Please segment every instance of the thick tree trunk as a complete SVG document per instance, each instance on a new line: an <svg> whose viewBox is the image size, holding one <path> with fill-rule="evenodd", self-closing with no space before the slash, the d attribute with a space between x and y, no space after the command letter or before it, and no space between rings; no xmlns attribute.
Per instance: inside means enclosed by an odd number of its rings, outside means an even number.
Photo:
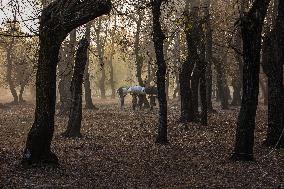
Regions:
<svg viewBox="0 0 284 189"><path fill-rule="evenodd" d="M158 97L159 105L159 118L158 133L156 141L156 143L164 144L168 142L167 137L167 101L165 89L165 84L166 66L167 68L166 63L164 59L163 47L165 36L161 28L160 18L161 16L161 5L163 1L164 0L153 0L152 3L153 28L153 40L155 49L157 65L158 65L157 76Z"/></svg>
<svg viewBox="0 0 284 189"><path fill-rule="evenodd" d="M283 121L284 107L283 101L284 97L283 82L283 74L284 42L284 36L283 34L284 30L284 26L281 25L284 24L282 20L284 15L284 5L283 1L279 3L279 9L275 27L265 38L263 46L263 53L262 64L265 72L268 77L268 126L266 139L264 143L269 146L280 148L284 148L284 125Z"/></svg>
<svg viewBox="0 0 284 189"><path fill-rule="evenodd" d="M242 102L237 124L236 139L235 147L234 152L231 158L233 160L239 160L246 161L253 160L254 133L255 125L255 118L258 101L259 79L260 61L261 39L262 27L267 10L270 0L255 0L251 9L245 16L241 18L241 25L243 44L244 67L243 72L243 91Z"/></svg>
<svg viewBox="0 0 284 189"><path fill-rule="evenodd" d="M55 154L51 152L51 145L54 129L54 118L56 94L56 68L59 60L58 57L60 47L67 34L77 27L82 25L97 17L109 12L111 8L111 1L86 0L82 2L78 0L63 2L60 0L56 0L43 10L40 21L39 36L40 45L37 74L36 79L36 100L35 121L28 135L22 163L26 164L39 163L58 163L58 160ZM67 18L63 16L68 15ZM70 6L71 3L74 6Z"/></svg>
<svg viewBox="0 0 284 189"><path fill-rule="evenodd" d="M88 109L99 109L93 104L92 95L91 86L90 82L89 65L90 61L89 56L89 50L87 53L87 60L85 68L84 80L85 98L85 104L86 102L85 108ZM85 37L90 43L91 41L90 34L91 26L91 22L90 22L86 24L86 28Z"/></svg>
<svg viewBox="0 0 284 189"><path fill-rule="evenodd" d="M86 39L82 39L79 43L79 47L78 47L76 55L74 71L71 83L71 101L72 101L68 124L67 129L63 134L63 136L68 137L80 137L82 136L80 132L81 127L82 115L82 88L84 73L85 68L87 60L87 54L89 43Z"/></svg>
<svg viewBox="0 0 284 189"><path fill-rule="evenodd" d="M186 32L187 53L187 60L183 63L179 77L180 85L181 108L181 113L180 122L185 123L197 120L197 113L194 109L194 104L193 99L198 98L198 93L199 77L197 81L197 75L200 76L198 72L195 72L195 81L191 81L193 80L191 76L195 63L199 61L197 50L198 37L199 37L198 33L199 29L197 20L196 19L198 16L198 9L192 7L191 15L189 15L188 7L188 3L185 9L186 9L187 24L190 24L190 21L194 22L192 28L187 28L185 32ZM193 92L195 86L195 98ZM198 103L197 105L197 111L198 109ZM196 107L196 102L195 105Z"/></svg>
<svg viewBox="0 0 284 189"><path fill-rule="evenodd" d="M55 38L56 35L54 33L45 31L46 32L41 31L40 36L40 44L39 61L37 75L36 95L37 99L36 102L35 119L34 123L29 133L24 154L23 163L35 163L39 162L48 163L57 163L57 159L56 155L52 153L50 148L52 137L53 137L54 127L55 99L56 101L56 64L58 61L58 53L60 48L60 44L62 39Z"/></svg>

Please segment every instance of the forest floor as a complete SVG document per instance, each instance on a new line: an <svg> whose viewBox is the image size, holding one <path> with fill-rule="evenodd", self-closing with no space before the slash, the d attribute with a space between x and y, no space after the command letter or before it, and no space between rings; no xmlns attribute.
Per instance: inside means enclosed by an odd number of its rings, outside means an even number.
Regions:
<svg viewBox="0 0 284 189"><path fill-rule="evenodd" d="M188 124L190 129L186 130L178 124L179 108L175 105L170 105L168 130L169 144L164 146L155 144L155 136L157 129L158 114L157 107L152 113L148 110L133 111L128 108L124 111L120 111L115 101L110 100L106 102L99 102L97 111L83 110L82 134L84 138L76 139L69 139L63 138L59 135L66 129L67 117L56 117L54 138L52 144L52 150L57 154L60 161L60 167L34 167L27 169L20 165L21 158L27 135L33 121L34 105L28 104L0 110L0 188L140 188L273 188L284 188L284 151L263 147L262 143L266 133L266 111L263 107L259 108L257 116L257 124L255 139L255 162L232 162L228 160L233 149L238 109L233 109L224 111L220 110L216 113L210 115L208 127L197 124Z"/></svg>

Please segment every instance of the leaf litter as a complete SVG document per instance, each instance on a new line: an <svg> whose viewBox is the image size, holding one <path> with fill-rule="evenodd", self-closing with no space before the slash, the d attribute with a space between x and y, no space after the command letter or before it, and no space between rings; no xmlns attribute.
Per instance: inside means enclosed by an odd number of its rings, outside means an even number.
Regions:
<svg viewBox="0 0 284 189"><path fill-rule="evenodd" d="M57 154L60 161L60 167L34 167L27 169L20 165L21 158L28 132L33 122L34 105L29 104L18 106L14 106L9 109L0 109L0 170L0 188L275 188L283 186L284 164L284 155L283 150L276 150L261 146L266 134L267 110L263 107L259 108L256 119L255 146L255 154L256 162L232 162L228 160L233 149L238 109L224 110L219 110L214 114L210 114L208 127L193 123L189 124L187 131L178 124L179 111L173 104L169 109L169 119L168 130L169 145L155 145L155 136L157 132L158 110L151 111L145 110L133 111L129 108L121 112L115 102L99 103L99 110L94 111L83 109L82 131L83 137L76 139L65 139L60 136L65 129L69 118L56 116L54 138L52 144L52 150Z"/></svg>

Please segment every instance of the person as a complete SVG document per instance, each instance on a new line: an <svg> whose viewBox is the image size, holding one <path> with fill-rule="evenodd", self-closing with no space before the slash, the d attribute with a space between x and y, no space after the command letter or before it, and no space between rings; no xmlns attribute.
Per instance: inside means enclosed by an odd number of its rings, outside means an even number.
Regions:
<svg viewBox="0 0 284 189"><path fill-rule="evenodd" d="M128 92L128 88L126 87L120 87L117 91L119 97L120 105L120 109L123 110L125 100L125 96L126 96Z"/></svg>

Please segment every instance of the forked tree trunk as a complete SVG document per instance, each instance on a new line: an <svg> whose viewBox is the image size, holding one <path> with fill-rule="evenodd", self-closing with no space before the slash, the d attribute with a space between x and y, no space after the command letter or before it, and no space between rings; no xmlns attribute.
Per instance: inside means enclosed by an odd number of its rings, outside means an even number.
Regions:
<svg viewBox="0 0 284 189"><path fill-rule="evenodd" d="M56 0L43 10L40 21L39 36L39 42L40 46L38 64L38 68L36 78L36 101L35 120L27 138L26 147L24 151L22 163L26 164L39 163L58 163L57 156L51 152L51 145L54 129L54 118L56 94L56 69L58 62L59 51L61 44L69 32L93 19L109 12L111 8L111 2L108 0L103 1L99 0L87 0L83 1L75 0L67 1Z"/></svg>
<svg viewBox="0 0 284 189"><path fill-rule="evenodd" d="M267 10L270 0L255 0L251 9L245 16L241 18L241 27L243 43L243 56L244 60L243 79L243 90L242 103L239 115L237 124L236 139L235 145L234 152L231 158L233 160L249 161L254 159L253 156L254 136L255 122L255 118L258 101L259 81L260 60L261 40L262 27Z"/></svg>
<svg viewBox="0 0 284 189"><path fill-rule="evenodd" d="M82 115L82 87L85 68L87 60L87 54L89 43L87 39L82 39L79 43L79 47L78 47L76 55L74 71L71 83L71 89L70 87L71 95L71 102L72 102L70 111L68 124L67 129L63 134L63 136L68 137L80 137L82 136L80 132L81 127Z"/></svg>
<svg viewBox="0 0 284 189"><path fill-rule="evenodd" d="M161 28L160 18L161 16L161 5L163 2L163 0L152 0L152 6L153 28L153 39L155 50L156 55L156 59L158 67L157 74L156 72L157 78L158 97L159 105L159 117L158 134L156 139L156 143L163 144L167 143L168 142L167 137L167 101L165 87L166 63L164 59L163 47L164 43L165 36Z"/></svg>

